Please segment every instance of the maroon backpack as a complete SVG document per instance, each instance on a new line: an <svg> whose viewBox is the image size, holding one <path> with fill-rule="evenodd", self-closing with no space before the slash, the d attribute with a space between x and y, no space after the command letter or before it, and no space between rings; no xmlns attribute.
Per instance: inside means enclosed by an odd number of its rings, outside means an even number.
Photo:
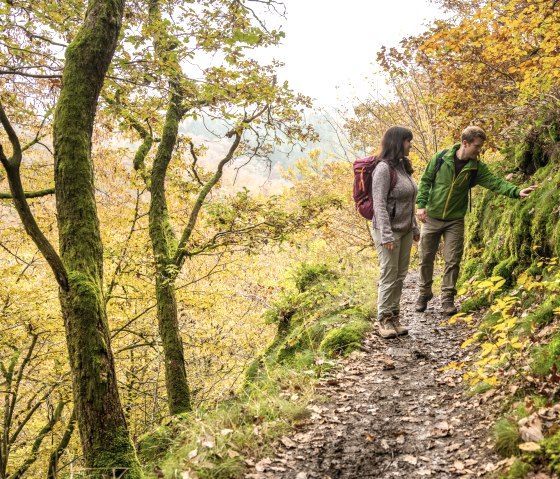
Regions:
<svg viewBox="0 0 560 479"><path fill-rule="evenodd" d="M353 164L354 175L353 196L358 211L361 216L368 220L372 220L374 215L372 193L372 178L374 170L381 160L375 156L371 156L364 158L355 160ZM397 175L395 169L390 166L390 184L389 193L394 187L397 180Z"/></svg>

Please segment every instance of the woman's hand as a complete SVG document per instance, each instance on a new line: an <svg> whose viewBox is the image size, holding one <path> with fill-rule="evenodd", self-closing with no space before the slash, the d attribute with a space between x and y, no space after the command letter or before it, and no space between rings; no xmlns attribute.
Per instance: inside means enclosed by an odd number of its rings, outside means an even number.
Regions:
<svg viewBox="0 0 560 479"><path fill-rule="evenodd" d="M427 218L427 213L425 208L418 208L416 214L417 217L419 221L423 223L426 222Z"/></svg>
<svg viewBox="0 0 560 479"><path fill-rule="evenodd" d="M382 245L383 247L384 248L389 251L393 251L395 247L394 242L389 242Z"/></svg>

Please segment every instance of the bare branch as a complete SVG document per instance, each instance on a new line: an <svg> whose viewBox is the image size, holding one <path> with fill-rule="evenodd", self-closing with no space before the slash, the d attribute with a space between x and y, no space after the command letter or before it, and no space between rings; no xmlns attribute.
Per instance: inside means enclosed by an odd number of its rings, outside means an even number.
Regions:
<svg viewBox="0 0 560 479"><path fill-rule="evenodd" d="M55 192L55 188L54 187L32 192L23 192L25 198L36 198L54 194ZM0 192L0 199L12 199L15 197L9 192Z"/></svg>
<svg viewBox="0 0 560 479"><path fill-rule="evenodd" d="M222 176L224 166L231 160L241 141L241 136L239 132L234 132L235 138L227 154L220 162L214 175L206 184L199 194L191 212L188 223L184 230L181 238L179 242L177 252L173 261L176 266L177 266L179 270L186 256L186 245L190 238L194 229L198 216L205 199L211 190Z"/></svg>
<svg viewBox="0 0 560 479"><path fill-rule="evenodd" d="M191 155L193 158L193 162L191 168L193 174L196 180L199 184L200 186L204 186L204 185L197 173L196 168L196 164L198 160L198 158L195 151L194 144L191 139L191 141L189 141L189 144Z"/></svg>
<svg viewBox="0 0 560 479"><path fill-rule="evenodd" d="M32 78L53 79L62 79L62 74L36 74L26 73L13 69L8 70L0 70L0 75L15 75Z"/></svg>
<svg viewBox="0 0 560 479"><path fill-rule="evenodd" d="M8 159L5 155L1 145L0 146L0 161L3 165L7 174L11 193L14 205L18 213L26 231L43 255L51 267L59 285L66 291L68 288L68 280L66 270L59 256L49 241L39 227L31 211L21 182L20 169L22 155L20 143L16 133L8 119L1 104L0 105L0 121L5 129L12 144L13 152L12 158Z"/></svg>

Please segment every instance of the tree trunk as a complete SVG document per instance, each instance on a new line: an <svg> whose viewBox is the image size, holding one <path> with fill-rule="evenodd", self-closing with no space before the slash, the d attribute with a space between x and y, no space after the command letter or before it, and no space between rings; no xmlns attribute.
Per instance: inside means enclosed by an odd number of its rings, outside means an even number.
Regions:
<svg viewBox="0 0 560 479"><path fill-rule="evenodd" d="M128 478L141 477L140 467L128 431L119 396L103 295L103 281L102 246L94 193L93 163L91 157L91 139L98 98L107 70L114 53L121 26L124 6L123 0L91 0L81 29L67 49L62 85L54 119L55 184L61 257L68 274L68 287L59 292L65 324L70 363L73 379L73 390L76 414L86 466L92 469L87 477L116 474L118 478L126 470Z"/></svg>
<svg viewBox="0 0 560 479"><path fill-rule="evenodd" d="M173 93L170 99L160 144L157 151L152 170L150 187L151 197L149 216L149 230L157 269L156 286L157 308L159 332L162 342L165 361L166 384L170 414L177 414L191 410L189 387L184 360L183 346L179 330L174 282L176 275L176 268L173 261L177 248L177 244L169 218L165 192L165 181L167 170L177 139L179 123L182 117L180 105L180 95Z"/></svg>

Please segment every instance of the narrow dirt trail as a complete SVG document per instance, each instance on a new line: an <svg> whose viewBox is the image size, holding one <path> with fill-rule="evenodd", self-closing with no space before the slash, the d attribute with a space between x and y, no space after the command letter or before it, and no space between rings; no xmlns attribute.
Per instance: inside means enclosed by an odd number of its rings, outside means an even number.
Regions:
<svg viewBox="0 0 560 479"><path fill-rule="evenodd" d="M383 341L374 330L366 340L365 351L352 354L340 368L322 379L317 392L327 399L309 405L310 418L300 425L290 437L283 437L276 448L276 456L262 460L245 475L246 479L267 479L410 478L432 477L436 478L485 477L500 460L492 451L489 437L492 411L497 412L504 397L484 395L471 396L465 395L460 373L456 371L437 371L452 361L461 361L468 353L459 347L469 332L459 326L440 326L446 318L441 314L439 300L434 297L425 313L416 313L413 308L416 297L417 273L410 273L406 281L401 305L405 322L410 328L409 337Z"/></svg>

